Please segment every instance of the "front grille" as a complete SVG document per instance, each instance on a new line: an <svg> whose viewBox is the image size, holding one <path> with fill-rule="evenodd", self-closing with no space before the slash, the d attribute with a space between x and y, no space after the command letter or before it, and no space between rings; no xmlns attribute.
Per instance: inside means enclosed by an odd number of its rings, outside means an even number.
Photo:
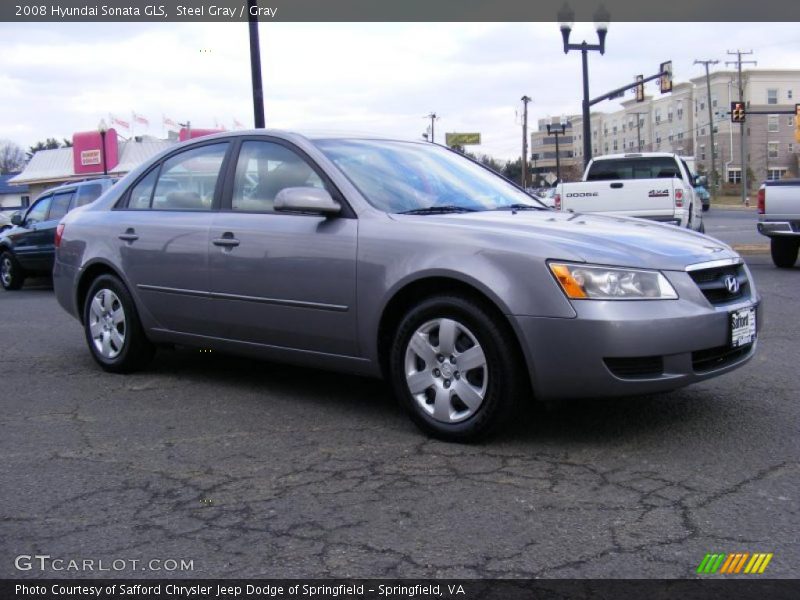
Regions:
<svg viewBox="0 0 800 600"><path fill-rule="evenodd" d="M749 282L743 265L730 265L719 267L690 271L689 274L709 302L713 305L727 304L750 296ZM738 288L733 293L729 290L727 283L732 278L738 283Z"/></svg>
<svg viewBox="0 0 800 600"><path fill-rule="evenodd" d="M705 372L723 367L745 357L751 351L752 343L744 346L733 348L729 346L723 346L692 352L692 361L694 372Z"/></svg>
<svg viewBox="0 0 800 600"><path fill-rule="evenodd" d="M616 376L623 379L652 378L661 376L663 373L663 358L660 356L651 356L647 357L623 357L605 358L604 361L608 369Z"/></svg>

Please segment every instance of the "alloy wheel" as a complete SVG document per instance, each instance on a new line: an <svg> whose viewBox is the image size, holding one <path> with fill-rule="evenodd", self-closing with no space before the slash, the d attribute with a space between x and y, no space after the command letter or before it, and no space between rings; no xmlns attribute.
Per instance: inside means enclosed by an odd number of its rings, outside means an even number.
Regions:
<svg viewBox="0 0 800 600"><path fill-rule="evenodd" d="M104 288L97 291L91 302L89 313L89 327L95 350L103 357L107 359L114 359L119 355L123 348L127 331L125 311L119 298L111 289Z"/></svg>
<svg viewBox="0 0 800 600"><path fill-rule="evenodd" d="M488 364L484 351L474 334L463 324L453 319L441 318L426 322L413 333L406 346L404 366L406 381L410 392L417 404L433 419L446 423L455 423L463 421L474 415L482 405L486 395L488 384Z"/></svg>

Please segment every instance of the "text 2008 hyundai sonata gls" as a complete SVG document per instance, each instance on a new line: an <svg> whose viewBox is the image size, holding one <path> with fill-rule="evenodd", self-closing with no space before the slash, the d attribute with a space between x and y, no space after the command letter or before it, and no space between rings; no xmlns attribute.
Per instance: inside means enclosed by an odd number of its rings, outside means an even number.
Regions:
<svg viewBox="0 0 800 600"><path fill-rule="evenodd" d="M666 225L630 219L555 212L544 207L509 182L463 156L431 143L340 137L317 138L265 130L205 137L173 148L133 172L93 204L67 215L59 227L54 282L59 303L83 323L90 352L103 369L122 373L143 367L159 343L175 343L387 378L414 421L426 432L446 439L465 440L481 436L506 420L520 399L533 396L545 399L612 396L669 390L730 371L746 362L754 353L759 300L747 267L734 251L714 239Z"/></svg>

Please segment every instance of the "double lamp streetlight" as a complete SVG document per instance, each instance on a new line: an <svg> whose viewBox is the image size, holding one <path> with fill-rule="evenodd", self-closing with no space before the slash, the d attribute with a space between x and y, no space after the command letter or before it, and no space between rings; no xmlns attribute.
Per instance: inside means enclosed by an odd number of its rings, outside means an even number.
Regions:
<svg viewBox="0 0 800 600"><path fill-rule="evenodd" d="M588 44L585 40L579 44L570 44L569 40L575 17L574 11L565 3L557 15L563 40L563 48L565 54L572 50L580 50L582 57L583 91L582 113L583 127L583 146L584 164L588 164L592 156L588 67L588 51L598 51L603 55L605 51L605 42L611 14L601 4L593 16L598 37L598 44Z"/></svg>

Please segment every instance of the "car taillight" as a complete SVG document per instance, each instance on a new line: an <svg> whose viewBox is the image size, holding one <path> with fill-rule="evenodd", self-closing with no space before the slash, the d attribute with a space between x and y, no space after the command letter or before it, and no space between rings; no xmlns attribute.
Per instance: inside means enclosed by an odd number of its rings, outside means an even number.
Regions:
<svg viewBox="0 0 800 600"><path fill-rule="evenodd" d="M675 206L679 208L683 206L683 189L679 188L675 190Z"/></svg>
<svg viewBox="0 0 800 600"><path fill-rule="evenodd" d="M57 225L55 236L55 246L56 248L60 247L61 242L65 226L62 222Z"/></svg>
<svg viewBox="0 0 800 600"><path fill-rule="evenodd" d="M561 210L561 195L557 193L554 196L554 208L557 210Z"/></svg>
<svg viewBox="0 0 800 600"><path fill-rule="evenodd" d="M765 214L765 189L761 188L758 192L757 198L758 206L758 214Z"/></svg>

